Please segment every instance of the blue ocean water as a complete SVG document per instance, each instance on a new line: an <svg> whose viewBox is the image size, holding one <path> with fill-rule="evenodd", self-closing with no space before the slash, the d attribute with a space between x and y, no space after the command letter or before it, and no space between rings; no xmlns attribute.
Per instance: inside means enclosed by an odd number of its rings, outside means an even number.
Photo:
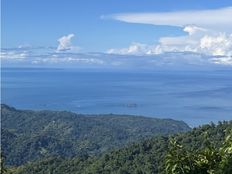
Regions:
<svg viewBox="0 0 232 174"><path fill-rule="evenodd" d="M49 69L39 68L35 69L25 68L3 68L2 71L1 103L8 104L17 108L30 109L41 109L64 110L90 114L105 114L109 113L141 115L162 118L170 118L184 121L190 125L195 126L206 123L232 119L232 71L149 71L145 72L131 71L109 71L62 69Z"/></svg>

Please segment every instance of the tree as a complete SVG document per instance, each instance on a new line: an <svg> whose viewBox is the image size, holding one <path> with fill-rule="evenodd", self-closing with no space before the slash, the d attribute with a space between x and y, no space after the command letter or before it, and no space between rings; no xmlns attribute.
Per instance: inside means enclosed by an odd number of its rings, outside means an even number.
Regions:
<svg viewBox="0 0 232 174"><path fill-rule="evenodd" d="M219 150L220 156L221 154L222 159L219 165L219 167L218 174L223 172L225 174L231 174L232 172L232 131L231 129L229 134L226 138L222 146Z"/></svg>
<svg viewBox="0 0 232 174"><path fill-rule="evenodd" d="M0 152L0 170L1 174L6 174L7 173L7 169L5 167L4 160L5 158L2 152Z"/></svg>
<svg viewBox="0 0 232 174"><path fill-rule="evenodd" d="M206 135L206 140L204 149L202 149L194 151L187 151L182 145L178 144L176 140L175 139L171 139L169 144L169 148L168 152L166 156L165 163L166 167L165 168L167 174L222 174L220 173L227 174L231 174L232 172L232 131L230 131L226 137L223 143L222 147L218 148L215 147L209 140Z"/></svg>

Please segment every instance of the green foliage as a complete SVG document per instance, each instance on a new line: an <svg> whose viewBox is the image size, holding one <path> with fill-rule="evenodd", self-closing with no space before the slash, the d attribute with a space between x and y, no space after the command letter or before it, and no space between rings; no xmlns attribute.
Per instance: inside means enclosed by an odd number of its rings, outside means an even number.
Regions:
<svg viewBox="0 0 232 174"><path fill-rule="evenodd" d="M226 137L225 140L220 148L216 148L214 144L210 141L206 131L205 138L206 140L204 149L197 150L193 151L187 151L183 146L179 144L173 138L170 142L170 145L168 153L166 156L165 164L166 163L165 169L167 174L223 174L231 174L232 172L232 140L231 135L232 137L232 132L230 131Z"/></svg>
<svg viewBox="0 0 232 174"><path fill-rule="evenodd" d="M230 132L228 136L226 138L224 142L222 147L219 149L219 153L221 157L221 161L220 161L217 173L218 174L222 173L227 174L231 174L232 172L232 130L230 130Z"/></svg>
<svg viewBox="0 0 232 174"><path fill-rule="evenodd" d="M1 174L6 174L7 172L7 170L4 163L4 158L5 158L2 153L1 151L0 156L0 170Z"/></svg>
<svg viewBox="0 0 232 174"><path fill-rule="evenodd" d="M165 120L131 116L106 115L88 116L76 114L68 112L42 111L20 111L2 104L2 148L5 155L7 164L14 165L24 164L18 167L7 168L7 173L20 174L43 174L47 173L56 174L110 174L174 174L231 174L232 168L232 132L227 130L232 130L232 122L219 122L218 125L212 124L195 128L188 132L175 134L168 138L169 133L183 132L190 129L185 123L172 120Z"/></svg>
<svg viewBox="0 0 232 174"><path fill-rule="evenodd" d="M63 111L41 111L19 110L5 105L1 105L2 120L2 148L6 158L6 165L20 165L30 161L45 159L54 156L70 157L79 156L91 156L105 152L113 149L122 147L130 143L149 137L159 135L167 135L179 132L184 132L191 129L183 122L167 119L160 119L137 116L119 115L84 115Z"/></svg>
<svg viewBox="0 0 232 174"><path fill-rule="evenodd" d="M117 174L165 174L168 169L168 174L177 173L205 174L206 172L216 174L227 174L231 173L232 160L231 159L231 134L224 131L227 130L232 129L232 122L220 122L217 126L212 124L210 125L205 125L188 132L175 135L169 138L164 136L156 137L144 140L139 143L135 143L126 147L99 155L90 157L86 156L70 158L55 157L26 164L18 168L16 174L42 174L46 173L65 174L67 173L72 174L110 174L108 173ZM217 171L214 167L218 167Z"/></svg>
<svg viewBox="0 0 232 174"><path fill-rule="evenodd" d="M170 145L168 153L166 156L166 168L165 168L167 173L174 174L185 174L189 173L192 167L191 163L192 157L192 156L188 154L188 153L184 148L183 150L183 146L179 144L173 139L170 140Z"/></svg>

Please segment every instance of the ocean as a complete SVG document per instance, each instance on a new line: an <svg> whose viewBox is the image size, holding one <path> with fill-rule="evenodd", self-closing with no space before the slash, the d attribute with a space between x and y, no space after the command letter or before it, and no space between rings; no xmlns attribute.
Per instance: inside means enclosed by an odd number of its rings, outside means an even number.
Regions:
<svg viewBox="0 0 232 174"><path fill-rule="evenodd" d="M232 71L228 70L224 71L162 71L138 71L132 70L128 71L118 70L99 70L77 69L21 68L2 68L1 78L2 82L1 91L1 102L20 109L51 110L63 110L86 114L121 114L140 115L161 118L169 118L184 121L191 126L196 126L211 122L216 122L220 120L232 120Z"/></svg>

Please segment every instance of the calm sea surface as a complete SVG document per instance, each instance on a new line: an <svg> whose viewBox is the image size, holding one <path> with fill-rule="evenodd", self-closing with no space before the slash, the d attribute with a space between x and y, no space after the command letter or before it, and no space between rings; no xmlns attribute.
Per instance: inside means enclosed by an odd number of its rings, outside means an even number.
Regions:
<svg viewBox="0 0 232 174"><path fill-rule="evenodd" d="M220 120L228 120L232 119L232 71L188 71L164 71L142 72L120 72L79 70L69 69L40 69L10 68L8 69L2 69L2 87L1 102L18 108L29 109L41 109L66 110L81 113L98 114L107 113L140 115L163 118L171 118L184 121L193 126Z"/></svg>

